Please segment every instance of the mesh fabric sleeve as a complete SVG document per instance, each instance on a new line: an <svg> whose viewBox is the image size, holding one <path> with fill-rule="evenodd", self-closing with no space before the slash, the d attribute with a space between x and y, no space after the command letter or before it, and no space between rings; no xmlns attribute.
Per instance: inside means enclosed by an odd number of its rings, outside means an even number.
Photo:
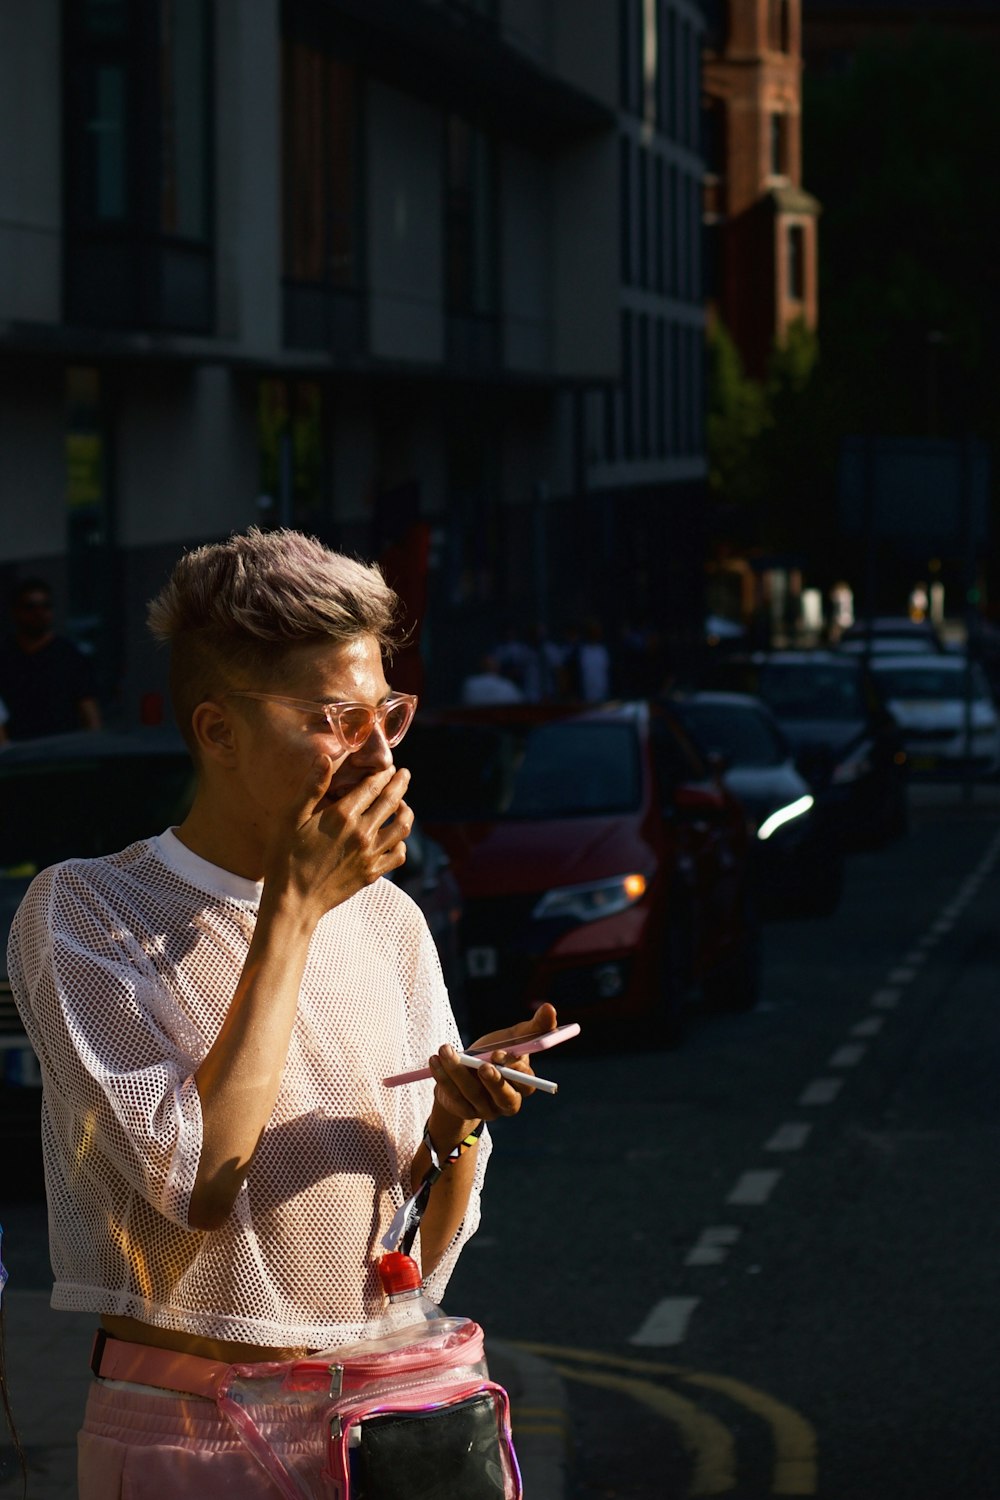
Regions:
<svg viewBox="0 0 1000 1500"><path fill-rule="evenodd" d="M73 865L62 865L46 871L35 880L15 920L10 939L10 974L28 1034L42 1066L47 1084L67 1107L80 1143L96 1136L102 1151L122 1177L160 1213L184 1228L201 1152L202 1120L200 1100L193 1074L207 1047L158 973L154 962L155 938L140 939Z"/></svg>

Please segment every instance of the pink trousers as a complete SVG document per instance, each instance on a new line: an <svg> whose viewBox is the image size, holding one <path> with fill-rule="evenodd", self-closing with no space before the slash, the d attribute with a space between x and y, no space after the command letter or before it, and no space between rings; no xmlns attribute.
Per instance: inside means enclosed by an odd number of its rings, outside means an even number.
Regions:
<svg viewBox="0 0 1000 1500"><path fill-rule="evenodd" d="M242 1500L278 1500L282 1492L240 1440L237 1433L211 1400L177 1395L139 1393L95 1380L91 1386L82 1429L78 1435L78 1500L218 1500L238 1497ZM304 1419L284 1409L250 1408L255 1420L267 1431L272 1445L289 1468L310 1482L307 1492L321 1498L333 1496L333 1487L321 1477L324 1460L323 1439L316 1417Z"/></svg>

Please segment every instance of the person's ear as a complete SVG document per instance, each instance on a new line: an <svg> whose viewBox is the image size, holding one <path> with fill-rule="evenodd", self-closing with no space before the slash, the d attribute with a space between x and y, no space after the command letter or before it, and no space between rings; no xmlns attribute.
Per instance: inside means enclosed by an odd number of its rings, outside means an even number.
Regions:
<svg viewBox="0 0 1000 1500"><path fill-rule="evenodd" d="M202 760L213 762L221 766L230 766L235 763L236 751L236 738L234 721L229 713L218 703L213 700L206 700L197 706L192 715L192 729Z"/></svg>

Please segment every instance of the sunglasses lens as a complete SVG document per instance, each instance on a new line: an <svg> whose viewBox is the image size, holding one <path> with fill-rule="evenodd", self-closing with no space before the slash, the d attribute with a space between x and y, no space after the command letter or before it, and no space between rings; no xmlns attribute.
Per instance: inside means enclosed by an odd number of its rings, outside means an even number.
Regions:
<svg viewBox="0 0 1000 1500"><path fill-rule="evenodd" d="M364 744L371 734L374 723L374 715L363 706L342 709L338 717L338 728L347 747L352 750L357 750Z"/></svg>
<svg viewBox="0 0 1000 1500"><path fill-rule="evenodd" d="M384 718L384 731L388 745L393 746L399 742L406 732L412 717L412 706L406 700L389 705Z"/></svg>

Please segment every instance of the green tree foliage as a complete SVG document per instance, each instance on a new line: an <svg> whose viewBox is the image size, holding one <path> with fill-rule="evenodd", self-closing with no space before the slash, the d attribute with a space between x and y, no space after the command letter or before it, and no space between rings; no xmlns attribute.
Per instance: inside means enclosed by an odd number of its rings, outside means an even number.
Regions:
<svg viewBox="0 0 1000 1500"><path fill-rule="evenodd" d="M766 490L765 478L759 467L760 438L768 423L767 399L762 385L748 376L735 343L723 325L717 321L711 325L708 336L708 406L706 424L709 471L709 489L716 502L738 512L752 512L761 502Z"/></svg>
<svg viewBox="0 0 1000 1500"><path fill-rule="evenodd" d="M771 551L801 551L811 541L818 543L828 532L829 501L835 446L820 378L819 345L815 334L800 320L789 327L784 340L773 348L764 382L748 377L734 342L724 326L716 322L709 331L707 439L710 487L724 533L733 541Z"/></svg>

